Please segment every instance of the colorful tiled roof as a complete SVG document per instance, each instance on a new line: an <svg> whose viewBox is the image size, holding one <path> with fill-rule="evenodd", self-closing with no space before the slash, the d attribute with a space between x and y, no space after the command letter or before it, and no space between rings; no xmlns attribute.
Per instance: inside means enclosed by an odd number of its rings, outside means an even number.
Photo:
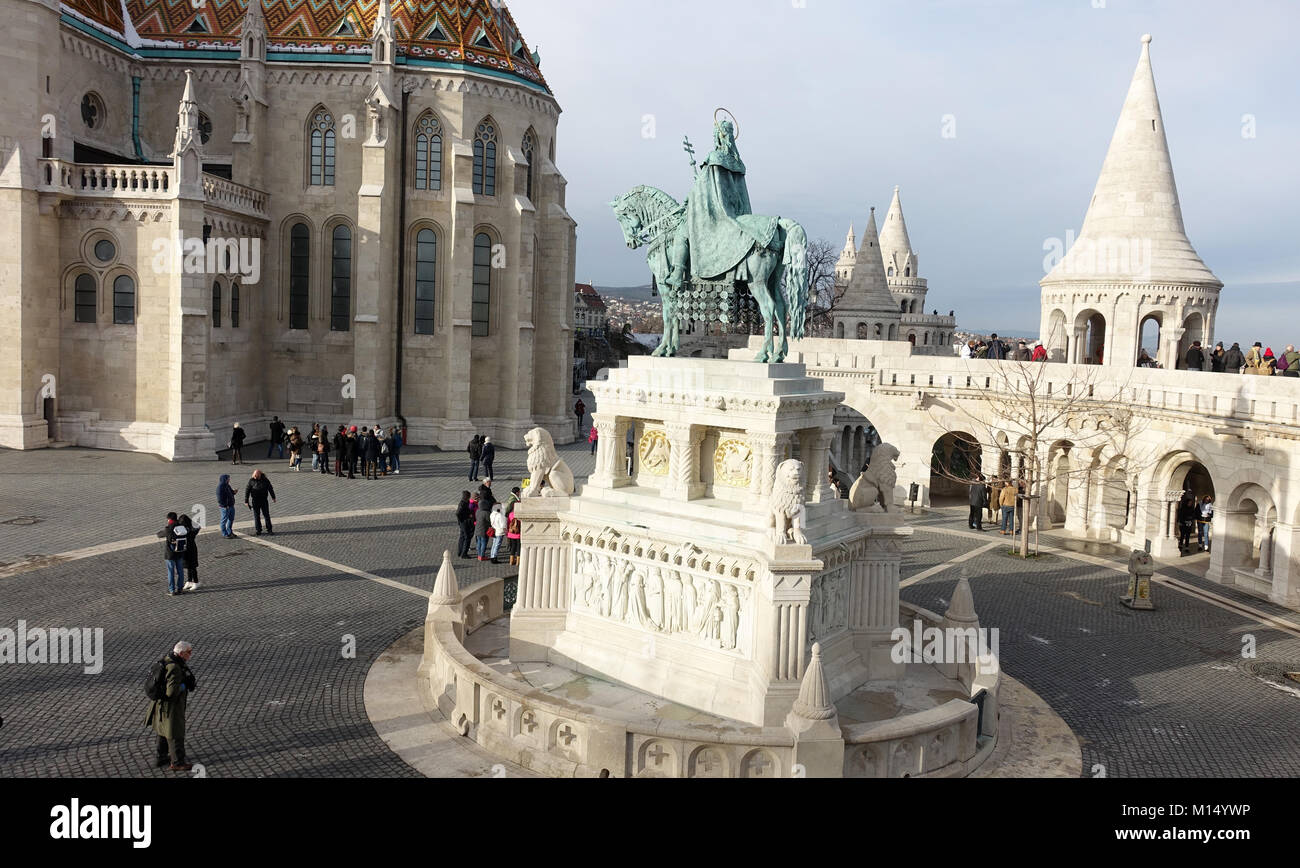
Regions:
<svg viewBox="0 0 1300 868"><path fill-rule="evenodd" d="M546 83L507 7L492 0L390 0L400 58L458 63L511 73L546 88ZM268 36L267 53L285 52L342 55L368 55L380 0L261 0ZM126 0L125 7L137 34L144 40L164 40L189 50L237 50L246 6L260 0L206 0L196 8L191 0ZM125 31L119 0L63 0L63 5L84 18L120 34Z"/></svg>

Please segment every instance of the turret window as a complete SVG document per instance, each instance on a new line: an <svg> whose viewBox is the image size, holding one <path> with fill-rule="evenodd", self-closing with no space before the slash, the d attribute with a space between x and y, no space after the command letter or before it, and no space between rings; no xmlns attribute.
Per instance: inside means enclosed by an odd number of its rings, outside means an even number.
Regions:
<svg viewBox="0 0 1300 868"><path fill-rule="evenodd" d="M415 156L415 189L436 191L441 189L442 156L442 140L440 123L432 114L426 113L420 117L416 124Z"/></svg>
<svg viewBox="0 0 1300 868"><path fill-rule="evenodd" d="M524 158L528 163L526 181L526 197L531 201L533 197L534 173L534 160L535 144L536 140L533 132L530 128L526 133L522 142L521 148Z"/></svg>
<svg viewBox="0 0 1300 868"><path fill-rule="evenodd" d="M495 196L496 186L497 150L497 132L495 122L487 120L478 125L474 143L473 186L473 193L488 196Z"/></svg>
<svg viewBox="0 0 1300 868"><path fill-rule="evenodd" d="M330 112L320 107L314 112L310 125L310 151L309 155L310 167L310 186L334 186L335 176L336 137L334 120Z"/></svg>

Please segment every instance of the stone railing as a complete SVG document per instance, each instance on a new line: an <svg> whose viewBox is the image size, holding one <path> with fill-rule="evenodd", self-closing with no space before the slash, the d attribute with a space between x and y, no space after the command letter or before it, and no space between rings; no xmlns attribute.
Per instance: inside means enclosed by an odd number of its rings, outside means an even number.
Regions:
<svg viewBox="0 0 1300 868"><path fill-rule="evenodd" d="M39 162L38 191L101 198L141 198L168 199L175 197L176 185L175 169L171 166L87 164L72 163L52 158L41 158Z"/></svg>
<svg viewBox="0 0 1300 868"><path fill-rule="evenodd" d="M266 220L269 213L267 208L268 193L213 175L205 173L202 177L202 185L205 199L209 207L217 208Z"/></svg>

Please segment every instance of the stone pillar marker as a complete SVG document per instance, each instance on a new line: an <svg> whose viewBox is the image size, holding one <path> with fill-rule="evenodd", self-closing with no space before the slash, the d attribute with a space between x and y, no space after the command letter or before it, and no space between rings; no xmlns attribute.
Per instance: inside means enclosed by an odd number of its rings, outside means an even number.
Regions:
<svg viewBox="0 0 1300 868"><path fill-rule="evenodd" d="M800 691L785 722L786 727L795 737L794 758L797 776L838 778L843 776L844 744L841 730L822 662L822 651L820 643L813 643L811 659L800 685Z"/></svg>
<svg viewBox="0 0 1300 868"><path fill-rule="evenodd" d="M1121 602L1130 609L1149 611L1155 609L1151 596L1151 578L1154 573L1154 563L1151 555L1141 550L1134 550L1130 557L1129 566L1130 579L1128 589Z"/></svg>

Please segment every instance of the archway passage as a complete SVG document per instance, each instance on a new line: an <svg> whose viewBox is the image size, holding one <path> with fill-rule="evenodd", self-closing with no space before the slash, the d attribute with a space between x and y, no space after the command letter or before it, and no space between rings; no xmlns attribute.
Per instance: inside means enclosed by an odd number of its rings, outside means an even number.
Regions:
<svg viewBox="0 0 1300 868"><path fill-rule="evenodd" d="M862 424L844 424L839 436L832 442L832 456L839 469L853 479L869 464L873 451L882 441L881 437L869 420L864 420Z"/></svg>
<svg viewBox="0 0 1300 868"><path fill-rule="evenodd" d="M1067 441L1053 445L1046 468L1046 482L1045 487L1047 518L1054 525L1065 524L1069 503L1071 464L1071 455L1074 445Z"/></svg>
<svg viewBox="0 0 1300 868"><path fill-rule="evenodd" d="M1160 340L1163 326L1161 313L1149 314L1139 323L1139 343L1138 362L1139 366L1154 367L1160 360Z"/></svg>
<svg viewBox="0 0 1300 868"><path fill-rule="evenodd" d="M1260 593L1267 593L1271 590L1276 551L1276 529L1278 515L1273 496L1258 483L1245 483L1234 490L1221 506L1223 538L1215 541L1213 545L1222 549L1215 554L1234 584L1242 585Z"/></svg>
<svg viewBox="0 0 1300 868"><path fill-rule="evenodd" d="M940 437L935 443L932 451L930 489L932 505L938 499L957 500L966 504L971 482L977 478L980 472L982 450L976 438L967 432L953 432Z"/></svg>
<svg viewBox="0 0 1300 868"><path fill-rule="evenodd" d="M1106 336L1106 320L1102 314L1094 310L1087 310L1078 315L1075 325L1075 341L1077 345L1073 354L1073 361L1078 364L1103 365Z"/></svg>
<svg viewBox="0 0 1300 868"><path fill-rule="evenodd" d="M1193 312L1186 317L1183 324L1183 335L1179 343L1176 364L1169 366L1181 369L1187 369L1187 355L1194 343L1200 343L1205 348L1204 323L1204 318L1199 312Z"/></svg>
<svg viewBox="0 0 1300 868"><path fill-rule="evenodd" d="M1047 336L1044 345L1048 353L1049 360L1055 362L1067 362L1068 342L1069 338L1067 322L1065 313L1059 309L1055 309L1050 316Z"/></svg>

